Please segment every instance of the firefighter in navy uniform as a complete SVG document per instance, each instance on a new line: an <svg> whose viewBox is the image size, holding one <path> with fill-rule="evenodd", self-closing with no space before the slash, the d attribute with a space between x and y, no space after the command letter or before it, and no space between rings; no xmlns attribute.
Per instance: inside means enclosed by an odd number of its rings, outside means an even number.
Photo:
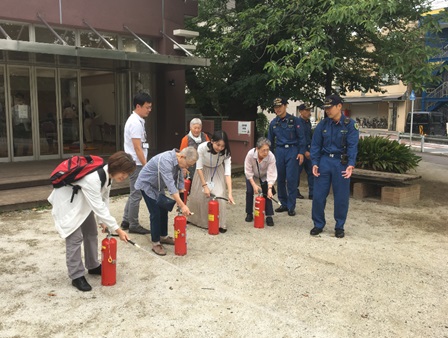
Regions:
<svg viewBox="0 0 448 338"><path fill-rule="evenodd" d="M312 172L312 165L311 160L310 153L312 134L312 128L310 120L311 112L312 107L307 104L300 104L298 108L300 115L299 119L302 128L304 132L306 149L305 152L305 157L303 163L299 167L298 177L297 198L304 199L304 195L301 195L299 187L300 185L300 177L302 171L304 168L307 176L309 196L308 197L311 201L313 198L314 180L314 176Z"/></svg>
<svg viewBox="0 0 448 338"><path fill-rule="evenodd" d="M268 138L273 146L275 146L275 153L278 176L277 182L278 190L278 197L282 205L274 211L278 212L283 212L288 211L288 216L294 216L296 203L299 165L303 163L305 150L305 140L304 133L300 125L299 118L291 115L286 112L286 107L288 103L285 98L276 98L273 102L273 107L277 116L271 122L269 126Z"/></svg>
<svg viewBox="0 0 448 338"><path fill-rule="evenodd" d="M344 238L344 226L347 216L349 204L350 190L350 179L356 162L359 134L358 125L352 120L342 114L342 99L337 95L331 95L326 97L324 107L327 116L319 123L314 132L311 145L311 156L313 173L315 177L314 182L314 193L312 207L312 218L314 226L310 233L311 235L315 236L321 233L326 223L325 218L325 212L326 199L332 185L334 197L335 236L338 238Z"/></svg>

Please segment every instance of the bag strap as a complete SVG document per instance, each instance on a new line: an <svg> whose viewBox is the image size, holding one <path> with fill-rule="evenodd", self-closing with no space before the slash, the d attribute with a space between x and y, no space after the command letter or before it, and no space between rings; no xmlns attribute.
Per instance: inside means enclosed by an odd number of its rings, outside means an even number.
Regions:
<svg viewBox="0 0 448 338"><path fill-rule="evenodd" d="M261 176L258 162L258 158L255 159L259 175L260 186L262 183Z"/></svg>
<svg viewBox="0 0 448 338"><path fill-rule="evenodd" d="M105 185L106 181L106 174L104 169L104 165L97 170L101 183L101 187L102 189ZM82 189L81 188L79 185L68 184L71 186L72 186L72 193L70 201L70 203L72 203L75 195L77 195L78 191Z"/></svg>

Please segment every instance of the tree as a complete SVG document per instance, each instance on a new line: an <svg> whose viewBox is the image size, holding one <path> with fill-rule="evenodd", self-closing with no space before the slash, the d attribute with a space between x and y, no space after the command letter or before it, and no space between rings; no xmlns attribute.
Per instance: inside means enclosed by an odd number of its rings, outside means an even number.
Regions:
<svg viewBox="0 0 448 338"><path fill-rule="evenodd" d="M187 74L187 83L200 108L212 105L216 111L233 119L256 120L256 106L267 107L276 95L319 103L324 96L336 91L343 95L349 91L379 91L385 77L396 77L417 89L437 80L436 71L445 69L444 64L428 63L429 57L435 54L434 49L425 42L425 36L436 36L441 30L439 22L447 19L446 12L437 15L423 15L429 11L428 1L418 0L403 1L397 0L267 0L263 1L249 0L235 0L235 8L228 9L226 0L199 0L199 17L190 20L190 27L201 32L197 42L197 54L211 60L210 68L194 69Z"/></svg>

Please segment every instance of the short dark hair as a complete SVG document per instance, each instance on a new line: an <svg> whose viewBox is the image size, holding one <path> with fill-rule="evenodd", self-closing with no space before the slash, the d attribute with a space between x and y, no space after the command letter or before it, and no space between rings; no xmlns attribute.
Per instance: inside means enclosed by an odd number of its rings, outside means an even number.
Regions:
<svg viewBox="0 0 448 338"><path fill-rule="evenodd" d="M208 145L209 150L212 154L216 154L211 143L212 142L217 142L221 140L225 142L225 147L220 153L220 155L224 155L229 158L231 154L230 149L229 140L228 142L228 137L225 131L220 130L215 132L214 133L211 138L211 142L208 142L207 147Z"/></svg>
<svg viewBox="0 0 448 338"><path fill-rule="evenodd" d="M136 168L136 164L131 155L123 151L118 151L110 156L108 160L108 173L111 175L115 175L119 173L124 173L129 174L133 173Z"/></svg>
<svg viewBox="0 0 448 338"><path fill-rule="evenodd" d="M146 102L148 103L152 103L152 99L150 95L148 93L142 92L136 94L133 99L133 104L134 108L138 105L143 106Z"/></svg>

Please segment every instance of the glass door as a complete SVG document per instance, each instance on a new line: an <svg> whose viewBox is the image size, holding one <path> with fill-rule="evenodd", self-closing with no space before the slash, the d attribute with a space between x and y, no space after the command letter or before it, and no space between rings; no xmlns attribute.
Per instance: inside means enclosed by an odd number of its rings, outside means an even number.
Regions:
<svg viewBox="0 0 448 338"><path fill-rule="evenodd" d="M62 135L60 139L62 143L62 153L65 154L81 153L80 148L84 142L81 142L82 130L82 111L80 108L78 98L78 71L74 70L59 70L60 86L60 102L59 100L61 115L59 121L61 121L60 126L60 131Z"/></svg>
<svg viewBox="0 0 448 338"><path fill-rule="evenodd" d="M59 153L58 140L57 115L56 90L55 69L36 69L37 97L37 106L39 126L39 140L38 142L40 150L40 158L56 158Z"/></svg>
<svg viewBox="0 0 448 338"><path fill-rule="evenodd" d="M30 78L30 69L27 67L10 67L9 70L10 95L11 99L12 125L13 155L14 158L19 158L32 157L34 152L33 145L33 140L32 115L30 103L31 103Z"/></svg>

